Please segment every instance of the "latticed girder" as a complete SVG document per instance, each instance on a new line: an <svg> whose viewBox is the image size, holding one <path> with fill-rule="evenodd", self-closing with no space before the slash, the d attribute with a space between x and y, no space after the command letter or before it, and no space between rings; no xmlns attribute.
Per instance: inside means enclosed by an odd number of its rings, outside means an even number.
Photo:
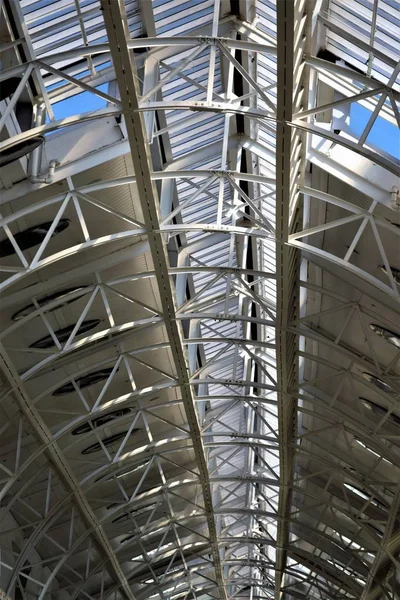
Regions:
<svg viewBox="0 0 400 600"><path fill-rule="evenodd" d="M1 336L4 373L3 480L1 587L12 597L35 598L207 598L389 598L396 593L398 557L398 418L395 399L399 386L399 338L395 328L399 294L396 252L399 233L395 214L398 159L372 138L377 126L398 126L398 67L387 40L397 43L395 16L391 3L331 0L328 7L310 2L277 3L271 1L167 3L104 2L48 4L21 1L3 3L3 89L12 91L1 102L2 156L36 139L43 147L1 169L3 326ZM371 111L361 131L352 126L352 109ZM360 65L349 15L353 15L365 67Z"/></svg>

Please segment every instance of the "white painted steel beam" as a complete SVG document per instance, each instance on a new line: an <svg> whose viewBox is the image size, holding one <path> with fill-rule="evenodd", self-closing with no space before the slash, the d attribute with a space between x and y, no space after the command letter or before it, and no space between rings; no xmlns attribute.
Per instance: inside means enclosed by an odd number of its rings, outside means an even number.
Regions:
<svg viewBox="0 0 400 600"><path fill-rule="evenodd" d="M15 397L22 412L31 426L41 444L45 446L45 452L53 465L77 506L87 527L92 528L100 553L106 556L110 567L111 575L118 581L125 596L131 600L135 599L109 541L105 535L87 499L83 493L71 469L65 460L53 439L51 434L37 410L32 406L21 381L15 372L2 348L2 362L3 372L8 374L8 380L14 391ZM15 579L9 582L8 588L11 593ZM14 569L14 578L18 575L18 562Z"/></svg>
<svg viewBox="0 0 400 600"><path fill-rule="evenodd" d="M290 294L289 267L290 261L289 250L286 244L289 233L289 215L294 183L291 173L292 131L289 124L292 120L293 102L295 49L294 45L295 23L301 2L279 2L277 6L277 36L280 41L278 46L277 86L276 175L276 203L277 207L276 230L276 251L278 326L276 334L278 391L279 450L281 481L279 492L279 519L277 527L277 541L275 575L275 599L280 600L285 586L285 572L287 565L287 546L289 542L289 532L288 521L291 508L291 496L290 485L293 475L293 464L294 460L292 443L296 419L295 414L295 402L289 391L292 382L294 365L290 363L289 351L290 335L285 331L290 317Z"/></svg>
<svg viewBox="0 0 400 600"><path fill-rule="evenodd" d="M151 171L148 152L144 134L144 124L140 114L137 110L139 106L138 102L137 83L135 79L135 67L126 42L128 35L124 6L119 2L103 0L102 4L111 51L123 107L141 203L148 234L149 244L154 258L156 277L160 289L163 309L166 319L166 325L177 372L181 385L183 400L196 454L207 517L208 530L213 553L216 583L221 599L226 600L226 591L223 576L214 517L208 469L199 428L198 417L187 377L187 367L181 339L181 333L175 319L175 305L168 270L168 261L163 240L159 234L160 229L157 202L157 194L151 179Z"/></svg>
<svg viewBox="0 0 400 600"><path fill-rule="evenodd" d="M356 38L334 19L312 10L304 0L277 3L278 46L265 23L275 18L271 8L251 24L246 19L258 12L253 2L239 2L240 16L221 18L224 2L214 2L204 34L157 35L163 7L140 1L144 38L134 39L121 19L123 0L103 0L110 43L97 44L88 38L89 25L79 15L100 19L95 10L78 10L68 20L83 36L65 52L35 52L34 41L27 39L28 63L6 71L0 77L23 74L31 67L50 103L116 78L111 66L78 80L79 69L66 63L86 64L89 70L113 56L124 108L73 116L3 141L4 148L38 133L52 133L45 144L46 159L61 158L54 182L69 181L69 192L49 198L43 185L23 181L2 192L0 203L6 204L0 225L8 238L46 210L59 214L73 203L85 243L45 257L50 234L29 259L17 248L22 267L2 266L10 278L2 305L7 311L35 297L36 309L24 320L7 325L0 336L17 358L35 360L14 377L41 390L35 397L19 401L37 430L42 419L58 419L52 435L25 457L25 417L6 423L0 434L18 425L15 468L1 467L8 511L26 510L29 486L34 483L40 489L43 513L34 510L21 531L32 528L33 534L15 566L13 579L23 580L27 554L42 543L55 544L52 532L68 501L65 496L56 510L50 499L58 468L29 471L39 458L65 444L50 460L59 461L64 479L68 456L82 469L77 494L92 503L102 484L96 478L114 475L113 494L121 493L126 501L93 526L106 528L96 541L104 554L93 563L89 527L65 549L59 544L53 559L36 561L53 567L44 583L33 573L41 599L57 581L60 600L72 598L119 598L123 591L145 600L150 595L187 600L194 588L198 596L269 598L274 574L276 599L339 597L360 587L352 575L317 556L330 536L309 526L311 505L325 528L334 524L344 498L344 516L372 542L376 540L361 519L360 501L353 505L333 477L363 482L347 468L357 460L351 443L347 455L328 438L337 429L351 439L358 435L374 444L377 460L395 462L397 455L388 448L384 419L371 431L367 417L340 409L342 385L375 387L363 381L359 371L364 369L397 385L395 359L383 360L367 329L367 320L380 320L371 309L322 287L331 273L381 305L394 309L400 293L392 276L385 283L349 261L364 231L359 227L344 258L306 239L359 220L363 227L370 223L385 267L389 266L386 242L377 225L393 237L399 230L379 215L390 205L398 164L364 143L373 120L358 140L304 120L353 100L366 107L383 105L377 94L387 94L395 108L389 122L398 121L397 90L391 90L396 71L386 85L369 77L373 61L381 61L394 71L396 65L375 48L377 2L372 16L370 45L362 41L358 46L370 56L365 74L314 57L309 48L308 18L353 44ZM133 494L117 474L126 460L137 466L148 452L157 465L161 484L147 496L165 504L165 536L171 535L182 570L157 569L155 559L167 556L161 545L152 556L145 550L145 532L157 532L156 519L124 547L110 530L112 518L143 503L136 484ZM49 399L58 387L98 368L130 361L151 373L155 385L137 385L131 370L128 375L132 391L103 403L104 386L91 407L75 381L76 397L85 410L64 412ZM100 440L105 425L78 438L68 437L73 429L115 407L133 407L128 423L131 431L142 418L146 442L129 455L120 441L114 461L103 443L94 463L75 457L80 441ZM38 299L75 281L90 277L88 294L69 340L53 352L38 352L18 343L18 334L42 326L55 340L55 323L70 312L49 313L62 304L54 299L43 310ZM148 318L115 325L107 293L130 299L118 286L142 285L158 285L163 305ZM134 245L82 263L80 250L93 251L108 237L90 239L82 207L90 207L132 224L131 231L122 231L113 238ZM308 160L373 198L369 210L302 182L306 144ZM361 597L370 600L387 594L382 583L389 563L397 564L398 536L391 531L398 504L393 502L382 543ZM295 257L301 254L309 259L307 266L321 276L301 283L315 309L314 320L340 319L339 333L333 335L296 311L298 275ZM131 152L136 175L82 184L75 190L70 177ZM313 199L313 204L348 210L351 216L328 223L319 221L295 230L299 192ZM135 185L145 214L145 224L90 195ZM85 344L92 338L72 339L95 299L101 299L107 324L94 347ZM306 105L309 73L326 86L335 88L346 98L315 107ZM183 138L210 118L221 138L193 149ZM176 513L177 496L200 481L202 490L191 517ZM346 329L359 316L366 339L365 352L344 340ZM203 542L194 567L185 559L186 535ZM338 543L328 554L335 560L357 561L358 554ZM66 79L61 88L47 93L39 71L40 61L49 62L46 85ZM164 338L125 350L136 334L151 336L162 330ZM175 77L204 97L170 94ZM49 5L26 15L24 29L29 38L29 23L57 9ZM177 372L156 360L153 367L146 353L171 355ZM123 268L128 263L147 259L151 251L154 265L148 271ZM187 70L207 52L202 80ZM186 473L179 482L169 481L163 462ZM71 256L81 264L61 273L56 262ZM105 564L111 558L115 584L105 590ZM139 98L134 61L144 75L144 100ZM293 462L310 464L310 471L293 480ZM156 170L151 168L142 115L146 121ZM296 378L298 360L313 374L308 379ZM368 487L380 486L379 469L369 471ZM126 559L138 547L142 563L131 566ZM116 100L116 82L101 98L112 103ZM141 570L146 568L147 588L137 592ZM339 382L331 397L321 392L329 382ZM122 275L103 278L103 270L124 269ZM185 462L184 454L195 451L199 476L194 463ZM268 520L268 538L261 535L259 519ZM160 218L156 186L164 187ZM295 402L303 429L294 430ZM33 191L46 200L23 201ZM190 427L174 418L185 411ZM390 393L380 395L395 412ZM23 10L35 5L32 0L21 0ZM73 515L62 524L73 531ZM171 119L169 111L178 109L183 116ZM76 559L87 578L71 566ZM322 308L326 300L339 304L334 308ZM8 403L11 392L5 389L1 400ZM277 225L273 222L275 186ZM88 556L80 560L79 542ZM4 117L13 116L13 100ZM147 468L142 482L152 482ZM300 575L291 559L303 565ZM275 81L276 56L278 61L277 95ZM169 266L165 243L174 262ZM45 23L50 35L58 29ZM164 158L156 155L165 143ZM184 572L185 587L177 587ZM173 292L175 277L179 303ZM274 246L278 259L274 273ZM119 332L115 340L104 335ZM368 89L357 94L359 84ZM304 543L314 547L304 553Z"/></svg>

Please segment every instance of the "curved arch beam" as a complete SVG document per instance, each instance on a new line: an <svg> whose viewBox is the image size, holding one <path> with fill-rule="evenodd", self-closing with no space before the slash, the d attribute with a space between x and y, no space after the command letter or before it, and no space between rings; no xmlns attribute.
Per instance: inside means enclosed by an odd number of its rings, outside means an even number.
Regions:
<svg viewBox="0 0 400 600"><path fill-rule="evenodd" d="M181 47L182 51L188 48L199 46L205 43L212 45L219 43L223 43L226 47L233 49L258 52L264 52L275 56L277 52L276 46L232 38L207 36L188 36L170 37L166 36L164 37L150 37L134 39L128 37L127 44L128 48L132 50L146 48L163 48L170 47L175 49ZM41 60L49 64L80 58L85 59L88 55L93 56L110 52L110 43L104 43L102 44L90 44L90 46L83 46L74 48L74 49L48 55L43 55ZM0 75L0 82L22 74L31 63L36 61L32 61L4 70ZM158 51L154 51L150 56L156 56Z"/></svg>
<svg viewBox="0 0 400 600"><path fill-rule="evenodd" d="M110 335L127 333L127 329L131 334L131 330L141 330L145 328L160 324L164 322L163 317L151 316L153 317L138 320L107 328L102 331L83 337L79 336L79 340L71 342L66 349L62 348L59 352L50 355L37 364L21 374L21 380L24 381L28 380L31 376L39 372L45 366L47 366L58 359L80 349L84 349L85 345L100 341ZM112 341L116 344L116 339Z"/></svg>
<svg viewBox="0 0 400 600"><path fill-rule="evenodd" d="M28 268L16 273L4 281L0 286L0 292L8 288L12 285L19 282L26 277L52 264L82 251L108 244L112 244L113 242L135 237L139 237L146 235L147 231L143 228L137 228L135 229L114 234L103 236L94 240L89 240L73 246L49 256L37 262L34 268Z"/></svg>

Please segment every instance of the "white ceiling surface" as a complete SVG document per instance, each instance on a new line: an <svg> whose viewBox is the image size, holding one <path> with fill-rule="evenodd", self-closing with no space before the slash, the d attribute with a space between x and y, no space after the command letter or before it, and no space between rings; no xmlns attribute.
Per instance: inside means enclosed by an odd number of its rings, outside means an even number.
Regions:
<svg viewBox="0 0 400 600"><path fill-rule="evenodd" d="M291 210L288 244L294 248L289 270L277 273L276 252L281 208L275 201L276 106L286 94L277 70L284 53L277 39L277 9L274 0L144 0L124 2L138 86L158 210L158 228L148 233L144 190L136 184L134 151L120 103L127 93L113 73L116 47L108 44L109 3L87 0L5 0L1 33L3 80L24 74L26 61L35 67L28 82L30 100L43 102L46 118L38 129L22 132L12 109L1 133L0 151L39 134L44 135L38 176L47 174L51 159L59 160L51 183L31 181L31 164L24 158L0 170L1 240L11 240L15 253L1 258L2 316L1 334L0 589L12 600L132 599L145 600L393 599L400 597L399 447L400 348L375 332L372 324L400 335L400 213L391 207L393 186L398 184L398 159L355 130L343 99L349 97L385 120L395 137L399 123L400 8L395 0L337 0L294 3L296 19L293 45L301 59L294 64L295 108L291 122L301 136L293 138L288 173L298 210ZM19 232L65 218L70 225L55 237L24 250ZM276 325L285 309L276 301L283 289L293 290L283 330L296 346L295 362L286 361ZM87 113L88 88L107 84L103 108ZM155 238L164 241L170 280L159 278L164 258L153 252ZM282 406L291 399L296 401L297 423L289 429ZM295 385L283 394L280 368ZM49 348L31 348L32 343L50 336ZM71 121L56 121L62 105ZM304 115L300 112L327 104L327 109ZM177 359L180 345L184 348L184 369ZM84 386L90 373L98 374L98 381ZM89 320L94 327L79 334L78 329ZM170 319L180 326L171 340ZM173 290L174 307L169 306L167 285ZM0 101L2 115L11 98Z"/></svg>

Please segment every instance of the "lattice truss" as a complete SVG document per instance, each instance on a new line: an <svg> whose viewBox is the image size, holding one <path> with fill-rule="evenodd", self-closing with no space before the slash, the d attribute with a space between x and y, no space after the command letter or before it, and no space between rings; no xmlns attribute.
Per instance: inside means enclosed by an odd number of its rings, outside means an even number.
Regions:
<svg viewBox="0 0 400 600"><path fill-rule="evenodd" d="M398 159L373 133L380 126L380 139L399 134L399 10L395 0L231 0L2 0L1 9L0 179L1 183L1 421L0 596L14 600L143 600L392 599L400 597L399 448L400 335L399 314L400 268ZM357 129L354 125L353 110L368 115Z"/></svg>

